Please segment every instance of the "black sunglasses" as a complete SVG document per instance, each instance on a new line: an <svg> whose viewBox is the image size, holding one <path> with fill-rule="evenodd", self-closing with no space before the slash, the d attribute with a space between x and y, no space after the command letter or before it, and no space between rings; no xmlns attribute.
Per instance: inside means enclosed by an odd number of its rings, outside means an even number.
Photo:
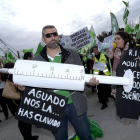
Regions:
<svg viewBox="0 0 140 140"><path fill-rule="evenodd" d="M56 32L52 32L54 33L49 33L45 35L47 37L45 38L49 38L53 36L52 35L55 37L58 36L58 33Z"/></svg>

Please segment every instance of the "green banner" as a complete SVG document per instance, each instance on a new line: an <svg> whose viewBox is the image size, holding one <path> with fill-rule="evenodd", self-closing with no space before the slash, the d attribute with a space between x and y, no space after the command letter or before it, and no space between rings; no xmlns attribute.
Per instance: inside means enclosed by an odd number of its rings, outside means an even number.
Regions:
<svg viewBox="0 0 140 140"><path fill-rule="evenodd" d="M126 32L129 34L131 34L132 29L131 28L129 24L127 24L124 30Z"/></svg>
<svg viewBox="0 0 140 140"><path fill-rule="evenodd" d="M6 54L5 52L5 56L4 63L13 62L14 63L16 61L11 52L7 52Z"/></svg>
<svg viewBox="0 0 140 140"><path fill-rule="evenodd" d="M126 5L124 6L129 7L129 2L121 1Z"/></svg>
<svg viewBox="0 0 140 140"><path fill-rule="evenodd" d="M38 46L37 50L35 54L35 56L39 54L43 49L44 48L41 43L41 41Z"/></svg>
<svg viewBox="0 0 140 140"><path fill-rule="evenodd" d="M114 14L112 13L110 13L111 19L111 23L112 35L114 36L119 30L119 28L117 20Z"/></svg>
<svg viewBox="0 0 140 140"><path fill-rule="evenodd" d="M122 1L125 5L126 6L123 17L123 20L125 24L126 26L127 24L129 12L128 8L129 6L129 2Z"/></svg>
<svg viewBox="0 0 140 140"><path fill-rule="evenodd" d="M140 39L140 29L137 34L137 39Z"/></svg>
<svg viewBox="0 0 140 140"><path fill-rule="evenodd" d="M26 50L28 49L24 49L22 50L24 54L27 52L32 52L33 54L33 48L31 49Z"/></svg>

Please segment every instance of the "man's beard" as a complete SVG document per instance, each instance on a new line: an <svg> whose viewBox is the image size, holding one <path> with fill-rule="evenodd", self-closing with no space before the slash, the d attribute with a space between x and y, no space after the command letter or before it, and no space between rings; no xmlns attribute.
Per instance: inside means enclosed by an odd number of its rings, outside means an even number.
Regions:
<svg viewBox="0 0 140 140"><path fill-rule="evenodd" d="M58 46L58 42L55 40L51 40L56 42L52 43L50 42L47 46L48 48L53 49L57 48Z"/></svg>

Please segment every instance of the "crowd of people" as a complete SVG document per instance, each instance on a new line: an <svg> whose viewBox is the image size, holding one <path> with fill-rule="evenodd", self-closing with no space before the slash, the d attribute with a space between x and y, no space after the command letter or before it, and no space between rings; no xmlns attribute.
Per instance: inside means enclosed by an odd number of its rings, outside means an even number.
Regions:
<svg viewBox="0 0 140 140"><path fill-rule="evenodd" d="M116 32L114 44L115 42L116 44L116 48L113 50L112 51L108 50L107 51L105 54L101 52L99 52L98 47L98 45L96 44L85 54L80 54L81 61L82 61L85 68L85 72L88 74L102 75L111 76L116 76L116 70L119 63L125 52L128 48L135 48L139 49L140 47L140 39L138 39L136 40L127 33L123 31ZM103 109L104 109L109 106L107 105L108 99L109 97L114 99L115 101L116 99L116 89L115 85L113 86L105 84L99 84L97 87L97 92L99 100L99 102L103 104L104 105L100 108ZM102 70L98 70L96 66L98 64L99 67L101 63L104 63L104 69ZM104 94L104 89L106 89L105 93ZM91 87L94 90L95 87ZM87 85L87 87L90 87L90 86Z"/></svg>
<svg viewBox="0 0 140 140"><path fill-rule="evenodd" d="M125 32L121 31L116 33L115 38L115 42L117 46L114 50L110 51L106 54L99 52L97 44L94 45L86 55L80 55L80 58L76 51L72 49L68 48L63 48L59 43L59 36L56 28L52 25L47 25L42 30L42 40L46 45L39 55L38 55L33 58L33 54L29 52L25 53L24 60L31 60L44 61L54 63L64 63L69 64L84 65L86 74L94 74L108 76L112 75L116 76L116 69L122 57L128 48L132 47L136 48L140 46L140 41L139 39L135 45L132 41L130 35ZM73 91L69 91L59 90L59 92L55 92L55 89L49 90L51 92L64 96L70 96L62 119L61 124L57 132L52 132L56 140L68 140L68 120L69 120L81 140L93 140L93 139L90 133L90 128L87 116L87 104L86 97L83 96L83 92L77 91L72 95ZM111 85L103 84L99 84L99 81L95 77L91 78L87 84L87 86L92 88L93 91L95 87L97 87L97 91L99 102L102 103L102 110L108 107L107 103L108 101L108 96L114 99L117 98L116 87ZM8 119L8 107L12 115L15 116L18 108L18 106L14 104L13 100L2 97L2 93L6 80L9 79L12 81L12 75L9 75L0 73L0 104L6 120ZM22 121L18 121L18 126L21 133L24 139L25 140L37 140L39 136L32 136L32 125ZM25 91L26 86L18 85L16 82L15 85L21 92ZM7 63L3 68L14 68L14 63ZM21 102L19 100L18 104Z"/></svg>

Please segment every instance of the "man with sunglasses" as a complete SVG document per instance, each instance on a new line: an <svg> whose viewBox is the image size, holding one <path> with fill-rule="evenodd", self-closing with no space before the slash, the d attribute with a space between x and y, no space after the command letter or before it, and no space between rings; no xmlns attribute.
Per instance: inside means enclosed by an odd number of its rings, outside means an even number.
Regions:
<svg viewBox="0 0 140 140"><path fill-rule="evenodd" d="M90 133L90 126L88 121L86 111L87 113L87 103L86 99L83 95L83 92L75 91L74 95L73 93L72 95L73 91L61 90L50 90L49 88L49 91L51 91L57 94L67 97L69 96L69 98L66 109L65 108L64 114L62 119L61 124L57 132L52 134L54 135L56 140L68 140L68 120L70 121L79 137L82 140L93 140ZM45 26L42 30L42 40L46 45L40 53L32 59L34 60L43 61L59 63L65 63L69 64L82 65L80 58L78 54L75 50L66 48L64 49L59 43L59 37L57 31L57 29L52 25L47 25L49 26ZM98 79L97 82L95 77L91 78L88 84L92 85L93 86L97 84L99 84L99 83Z"/></svg>

